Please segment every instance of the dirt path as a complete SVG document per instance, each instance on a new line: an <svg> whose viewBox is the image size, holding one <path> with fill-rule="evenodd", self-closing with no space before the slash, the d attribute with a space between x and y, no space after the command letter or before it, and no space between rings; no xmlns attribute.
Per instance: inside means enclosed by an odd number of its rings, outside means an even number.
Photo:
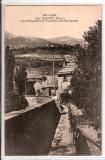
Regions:
<svg viewBox="0 0 105 160"><path fill-rule="evenodd" d="M73 135L72 135L70 123L68 113L68 109L67 109L63 112L65 112L66 110L67 114L62 114L57 127L54 138L52 144L51 149L49 153L49 155L75 155L75 147L73 143Z"/></svg>

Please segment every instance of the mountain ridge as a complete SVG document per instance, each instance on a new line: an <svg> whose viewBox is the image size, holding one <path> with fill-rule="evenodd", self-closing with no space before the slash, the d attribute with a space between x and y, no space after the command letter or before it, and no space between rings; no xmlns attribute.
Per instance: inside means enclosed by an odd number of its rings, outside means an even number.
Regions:
<svg viewBox="0 0 105 160"><path fill-rule="evenodd" d="M9 45L11 49L12 48L18 48L27 47L27 46L31 48L32 47L48 47L48 46L50 47L54 45L73 45L78 44L83 45L84 43L85 42L81 39L76 38L68 36L63 36L55 38L46 39L37 37L31 37L17 36L10 33L6 31L5 34L5 44L6 46Z"/></svg>
<svg viewBox="0 0 105 160"><path fill-rule="evenodd" d="M84 40L82 39L76 38L69 36L60 36L62 37L52 38L48 40L54 43L62 44L65 45L63 44L69 45L73 45L78 44L78 43L82 45L84 42Z"/></svg>

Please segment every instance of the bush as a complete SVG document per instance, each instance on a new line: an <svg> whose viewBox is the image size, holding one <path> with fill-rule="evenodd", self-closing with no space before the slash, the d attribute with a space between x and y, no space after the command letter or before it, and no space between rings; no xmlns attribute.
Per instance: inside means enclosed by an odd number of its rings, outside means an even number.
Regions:
<svg viewBox="0 0 105 160"><path fill-rule="evenodd" d="M24 109L28 106L28 103L24 96L20 96L14 92L10 92L12 93L9 93L6 99L5 108L5 113L14 111Z"/></svg>

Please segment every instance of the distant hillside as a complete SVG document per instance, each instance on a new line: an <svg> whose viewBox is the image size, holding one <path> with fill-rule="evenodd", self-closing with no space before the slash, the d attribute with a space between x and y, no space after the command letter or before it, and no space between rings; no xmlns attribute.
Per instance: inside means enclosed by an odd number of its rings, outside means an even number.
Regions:
<svg viewBox="0 0 105 160"><path fill-rule="evenodd" d="M41 38L35 38L31 37L33 38L29 37L28 38L20 36L15 36L7 32L5 34L5 44L6 46L9 45L11 49L12 48L18 48L27 47L27 46L31 48L32 46L32 48L35 47L40 47L49 46L53 45L53 43L48 41L48 40Z"/></svg>
<svg viewBox="0 0 105 160"><path fill-rule="evenodd" d="M72 37L62 37L47 39L30 37L16 36L8 32L5 32L5 46L9 45L11 49L12 48L20 48L27 47L31 48L40 47L50 47L58 44L59 45L72 45L79 44L83 45L84 43L85 42L81 39L77 39Z"/></svg>
<svg viewBox="0 0 105 160"><path fill-rule="evenodd" d="M8 39L16 38L16 36L6 31L5 34L5 38Z"/></svg>
<svg viewBox="0 0 105 160"><path fill-rule="evenodd" d="M83 39L79 39L67 36L62 36L64 37L53 38L49 39L50 42L63 45L73 45L77 44L84 45L84 40Z"/></svg>

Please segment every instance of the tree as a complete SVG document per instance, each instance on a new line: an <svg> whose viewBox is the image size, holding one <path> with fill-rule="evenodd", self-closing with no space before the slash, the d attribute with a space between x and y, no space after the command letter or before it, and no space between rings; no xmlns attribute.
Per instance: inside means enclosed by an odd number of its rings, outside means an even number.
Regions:
<svg viewBox="0 0 105 160"><path fill-rule="evenodd" d="M14 78L15 76L15 81L17 85L19 94L22 95L23 95L24 91L25 93L25 89L26 75L27 77L26 72L26 67L22 65L21 65L17 67L16 67L15 71L15 75Z"/></svg>
<svg viewBox="0 0 105 160"><path fill-rule="evenodd" d="M87 42L87 47L79 49L79 53L77 57L77 67L74 72L71 84L72 84L73 93L72 95L72 99L79 108L85 108L85 111L86 109L88 115L92 121L96 121L96 118L101 115L101 37L101 27L102 23L99 19L96 23L96 25L92 27L91 28L90 26L88 31L84 33L83 37L84 37L85 42Z"/></svg>
<svg viewBox="0 0 105 160"><path fill-rule="evenodd" d="M13 79L14 69L15 59L13 54L10 50L8 45L5 50L5 87L6 91L5 89L6 93L7 94L13 90Z"/></svg>
<svg viewBox="0 0 105 160"><path fill-rule="evenodd" d="M18 87L19 93L22 96L20 96L14 91L13 86L13 80L15 64L15 58L13 53L14 52L9 49L9 46L7 46L5 50L5 92L6 96L5 107L5 113L10 112L14 110L19 110L27 107L28 105L28 103L23 95L22 95L24 91L25 87L25 75L26 77L25 68L26 67L20 66L19 71L18 69L16 73L15 71L15 80Z"/></svg>

